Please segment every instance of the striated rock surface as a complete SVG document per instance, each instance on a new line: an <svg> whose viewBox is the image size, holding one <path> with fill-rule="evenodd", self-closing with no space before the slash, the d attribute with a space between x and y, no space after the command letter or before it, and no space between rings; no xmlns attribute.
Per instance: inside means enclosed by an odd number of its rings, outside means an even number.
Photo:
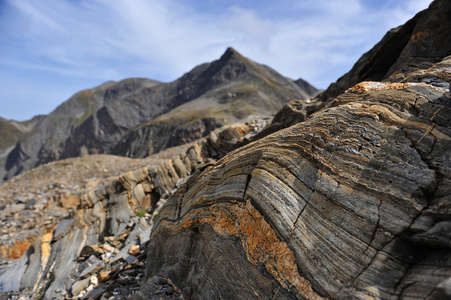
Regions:
<svg viewBox="0 0 451 300"><path fill-rule="evenodd" d="M0 265L0 293L22 290L21 294L44 299L106 297L141 299L368 299L406 298L411 299L445 299L450 297L451 259L451 126L451 100L449 89L440 86L451 79L450 56L426 71L433 84L421 82L364 82L357 85L302 122L246 145L264 123L251 122L214 131L209 138L192 145L184 154L167 161L124 174L107 184L80 196L80 205L72 217L66 218L32 244L27 253L18 260ZM442 78L433 77L439 69Z"/></svg>
<svg viewBox="0 0 451 300"><path fill-rule="evenodd" d="M144 260L147 255L145 251L154 219L170 194L183 182L183 178L198 173L229 151L248 141L250 137L265 125L258 120L252 119L247 122L233 125L213 131L209 136L189 146L185 152L169 160L164 160L122 175L101 186L91 190L79 197L78 209L72 211L62 219L50 223L43 235L33 242L26 253L18 260L1 263L0 268L0 294L22 290L28 297L44 297L44 299L87 296L96 293L111 295L118 293L125 297L138 289L140 280L144 275ZM182 294L176 286L158 281L156 285L169 291L171 295Z"/></svg>
<svg viewBox="0 0 451 300"><path fill-rule="evenodd" d="M431 52L441 56L413 65L414 57L407 57L409 68L387 71L395 65L393 58L412 45L409 40L393 48L380 42L380 57L369 70L382 70L381 81L369 80L342 85L343 92L326 103L319 98L311 101L290 102L263 132L259 133L265 122L254 121L214 130L209 137L192 144L180 155L122 175L80 196L78 207L57 224L50 224L19 260L0 264L0 292L6 297L80 298L182 299L449 299L451 295L451 56L445 56L448 39ZM434 0L429 10L421 13L396 32L428 28L427 24L438 19L445 29L450 15L444 16L449 2ZM167 123L184 117L177 108L154 121ZM204 101L182 104L201 108ZM381 61L386 54L390 67ZM65 199L68 206L74 199ZM401 34L394 40L403 41Z"/></svg>
<svg viewBox="0 0 451 300"><path fill-rule="evenodd" d="M354 87L305 121L234 151L190 181L170 198L157 217L148 247L147 276L166 276L191 299L305 299L333 298L337 299L450 298L449 283L451 276L451 226L450 200L451 190L451 100L448 89L424 83L386 83L366 82ZM440 70L445 74L444 83L451 79L450 66ZM431 74L446 65L448 59L429 70ZM139 292L137 298L143 300L147 296Z"/></svg>

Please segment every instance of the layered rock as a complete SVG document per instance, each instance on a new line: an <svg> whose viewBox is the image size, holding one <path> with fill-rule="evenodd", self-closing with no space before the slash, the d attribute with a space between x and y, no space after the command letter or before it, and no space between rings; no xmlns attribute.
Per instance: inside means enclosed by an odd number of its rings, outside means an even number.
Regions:
<svg viewBox="0 0 451 300"><path fill-rule="evenodd" d="M253 134L262 128L264 124L254 119L244 124L238 124L213 131L208 138L200 140L192 145L182 155L122 175L110 182L81 196L79 207L73 214L58 222L57 226L49 228L48 232L33 243L25 254L20 259L0 265L0 293L25 289L29 296L37 297L42 295L46 300L55 297L76 296L89 287L92 277L99 278L108 274L126 270L113 267L122 261L132 263L140 252L137 248L145 249L153 222L150 218L140 218L148 213L154 213L156 209L164 204L165 200L180 183L183 178L202 170L229 151L248 141ZM99 257L107 251L111 256ZM118 253L113 252L109 249L117 249ZM98 250L101 244L103 250Z"/></svg>
<svg viewBox="0 0 451 300"><path fill-rule="evenodd" d="M215 130L208 139L192 144L183 155L123 175L103 186L82 196L78 210L44 235L18 260L0 266L0 292L30 288L21 294L48 297L102 297L112 286L95 282L116 276L115 285L134 293L133 299L335 299L446 299L451 297L451 124L451 56L426 63L387 74L389 66L373 64L368 75L382 71L383 82L366 81L344 87L346 91L326 104L320 99L289 104L275 118L267 131L254 137L260 126L252 123ZM439 18L445 29L448 20L440 11L446 11L448 1L434 1L429 11L422 12L398 32L427 28L427 21ZM401 48L408 49L400 35L400 47L389 48L385 42L379 45L378 55L386 54L391 67ZM177 109L156 121L179 120L182 116ZM129 273L139 278L131 283ZM231 93L223 101L235 99Z"/></svg>
<svg viewBox="0 0 451 300"><path fill-rule="evenodd" d="M451 275L450 237L451 151L450 102L449 89L423 83L385 83L367 82L358 85L303 122L259 140L229 154L194 179L170 198L156 219L148 250L148 277L156 275L169 277L190 299L234 299L263 298L306 299L336 298L383 299L403 297L419 299L449 297L449 279ZM449 82L451 75L448 59L430 70L431 74L440 67L445 77L437 81ZM140 300L147 296L141 293Z"/></svg>
<svg viewBox="0 0 451 300"><path fill-rule="evenodd" d="M1 266L2 292L29 287L31 291L45 298L105 294L111 286L97 284L95 280L119 274L121 286L135 292L133 299L173 299L182 296L187 299L249 299L299 299L348 298L369 299L447 297L451 275L450 236L451 153L450 102L449 88L440 87L451 78L450 57L426 71L429 79L440 70L443 77L432 80L433 85L422 82L387 83L364 82L352 88L305 121L233 150L250 138L249 133L257 131L254 123L226 128L213 134L206 140L189 148L185 154L165 162L127 173L103 187L82 196L80 207L73 218L63 220L57 227L32 245L26 255L14 262ZM127 268L114 268L116 261L138 271L137 259L132 252L148 258L140 287L127 279ZM154 214L150 219L136 220L142 209ZM216 162L211 158L219 158L232 151Z"/></svg>

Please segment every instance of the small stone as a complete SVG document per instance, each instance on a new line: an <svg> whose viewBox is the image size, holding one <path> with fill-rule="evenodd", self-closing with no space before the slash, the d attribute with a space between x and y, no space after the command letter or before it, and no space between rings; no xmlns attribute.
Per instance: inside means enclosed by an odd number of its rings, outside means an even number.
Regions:
<svg viewBox="0 0 451 300"><path fill-rule="evenodd" d="M129 281L125 278L118 278L116 282L122 285L128 285L129 283Z"/></svg>
<svg viewBox="0 0 451 300"><path fill-rule="evenodd" d="M86 245L82 250L80 254L80 256L86 256L88 257L92 255L98 256L105 253L105 250L101 247L97 245Z"/></svg>
<svg viewBox="0 0 451 300"><path fill-rule="evenodd" d="M137 270L135 269L127 269L129 270L125 270L121 273L123 274L126 275L133 275L137 273Z"/></svg>
<svg viewBox="0 0 451 300"><path fill-rule="evenodd" d="M73 295L77 295L89 285L90 279L91 278L85 278L87 279L76 281L72 286L71 291Z"/></svg>
<svg viewBox="0 0 451 300"><path fill-rule="evenodd" d="M158 285L163 285L167 284L167 280L165 278L158 276L154 276L151 280L152 283Z"/></svg>
<svg viewBox="0 0 451 300"><path fill-rule="evenodd" d="M112 254L111 252L107 252L103 254L102 253L101 257L103 261L109 261L110 257L111 259Z"/></svg>
<svg viewBox="0 0 451 300"><path fill-rule="evenodd" d="M173 294L174 290L172 286L167 286L164 290L167 295L169 295Z"/></svg>
<svg viewBox="0 0 451 300"><path fill-rule="evenodd" d="M16 202L21 203L23 203L28 202L22 197L18 197L17 199L16 197Z"/></svg>
<svg viewBox="0 0 451 300"><path fill-rule="evenodd" d="M112 253L117 253L118 251L117 249L106 243L104 244L102 245L104 246L102 246L104 250Z"/></svg>
<svg viewBox="0 0 451 300"><path fill-rule="evenodd" d="M36 203L36 201L34 198L28 201L27 202L25 208L26 209L32 208Z"/></svg>
<svg viewBox="0 0 451 300"><path fill-rule="evenodd" d="M99 272L101 273L97 274L97 277L100 282L104 282L108 280L109 278L110 280L110 274L106 272Z"/></svg>
<svg viewBox="0 0 451 300"><path fill-rule="evenodd" d="M91 277L90 282L93 286L97 286L99 282L99 281L96 275L95 275Z"/></svg>
<svg viewBox="0 0 451 300"><path fill-rule="evenodd" d="M130 255L126 257L125 260L128 264L131 264L136 260L138 259L134 256L132 255Z"/></svg>
<svg viewBox="0 0 451 300"><path fill-rule="evenodd" d="M140 253L140 247L137 245L132 245L129 251L127 252L132 255L136 255Z"/></svg>

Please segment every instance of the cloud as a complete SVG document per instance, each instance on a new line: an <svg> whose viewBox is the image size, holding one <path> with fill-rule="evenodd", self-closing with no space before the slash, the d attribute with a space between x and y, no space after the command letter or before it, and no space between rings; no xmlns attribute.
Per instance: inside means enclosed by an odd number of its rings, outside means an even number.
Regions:
<svg viewBox="0 0 451 300"><path fill-rule="evenodd" d="M302 77L322 89L349 70L358 58L380 40L387 30L402 24L420 10L426 8L431 0L394 1L333 0L276 1L263 0L256 2L229 1L229 6L220 1L221 9L213 9L209 2L201 5L193 0L45 0L39 1L17 0L5 0L11 12L8 19L0 20L1 43L0 67L16 68L24 71L43 72L36 80L45 80L48 74L61 75L61 80L90 79L94 82L122 79L126 77L141 76L164 81L174 80L198 64L219 58L228 46L233 46L244 55L256 61L269 65L284 75L295 79Z"/></svg>

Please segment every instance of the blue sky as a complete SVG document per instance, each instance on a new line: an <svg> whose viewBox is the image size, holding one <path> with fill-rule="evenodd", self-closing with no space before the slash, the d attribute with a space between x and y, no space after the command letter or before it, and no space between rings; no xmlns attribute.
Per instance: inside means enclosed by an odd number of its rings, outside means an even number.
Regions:
<svg viewBox="0 0 451 300"><path fill-rule="evenodd" d="M78 91L96 86L108 80L119 80L130 77L144 77L167 82L178 78L200 63L209 62L219 58L230 45L250 59L268 65L283 75L295 79L302 78L319 88L325 88L349 70L360 56L378 42L388 30L404 23L418 12L428 7L431 0L251 0L245 1L227 0L0 0L0 116L7 119L26 120L37 114L47 114Z"/></svg>

